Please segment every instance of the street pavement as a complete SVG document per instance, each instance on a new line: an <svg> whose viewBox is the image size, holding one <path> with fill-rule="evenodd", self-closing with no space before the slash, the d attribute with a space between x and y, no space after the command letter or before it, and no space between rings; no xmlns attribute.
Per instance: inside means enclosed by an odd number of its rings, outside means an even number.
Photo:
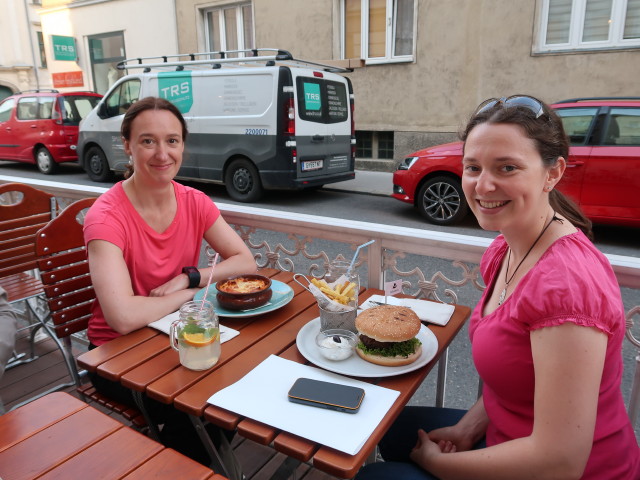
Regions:
<svg viewBox="0 0 640 480"><path fill-rule="evenodd" d="M393 173L362 170L356 170L356 175L355 179L336 183L328 184L323 187L324 190L337 190L385 196L389 196L393 191L393 185L392 181Z"/></svg>

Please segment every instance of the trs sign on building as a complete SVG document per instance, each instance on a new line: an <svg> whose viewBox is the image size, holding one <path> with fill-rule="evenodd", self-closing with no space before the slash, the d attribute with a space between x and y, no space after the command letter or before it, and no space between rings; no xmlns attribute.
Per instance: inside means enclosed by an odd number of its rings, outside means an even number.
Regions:
<svg viewBox="0 0 640 480"><path fill-rule="evenodd" d="M77 61L77 55L75 41L74 37L51 35L54 55L54 60L71 61Z"/></svg>

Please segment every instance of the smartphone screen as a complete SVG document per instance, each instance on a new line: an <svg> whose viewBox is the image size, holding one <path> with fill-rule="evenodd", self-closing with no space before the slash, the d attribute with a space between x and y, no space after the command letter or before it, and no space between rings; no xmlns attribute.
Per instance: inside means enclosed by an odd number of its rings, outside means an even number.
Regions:
<svg viewBox="0 0 640 480"><path fill-rule="evenodd" d="M316 380L305 378L298 378L291 388L288 394L289 401L308 405L350 413L356 413L359 409L365 394L364 389L356 387Z"/></svg>

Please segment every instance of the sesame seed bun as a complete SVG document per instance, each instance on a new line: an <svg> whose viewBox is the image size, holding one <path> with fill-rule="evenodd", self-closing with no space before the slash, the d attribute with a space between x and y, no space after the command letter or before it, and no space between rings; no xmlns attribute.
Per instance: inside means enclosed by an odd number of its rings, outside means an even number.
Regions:
<svg viewBox="0 0 640 480"><path fill-rule="evenodd" d="M400 342L409 340L416 336L420 330L421 326L421 321L415 312L409 308L400 306L387 305L383 305L366 309L356 317L355 326L360 333L380 342Z"/></svg>

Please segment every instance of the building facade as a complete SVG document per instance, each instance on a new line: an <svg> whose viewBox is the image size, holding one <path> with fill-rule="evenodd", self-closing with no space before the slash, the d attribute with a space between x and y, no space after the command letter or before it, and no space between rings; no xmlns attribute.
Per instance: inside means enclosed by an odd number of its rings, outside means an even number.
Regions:
<svg viewBox="0 0 640 480"><path fill-rule="evenodd" d="M297 58L327 63L360 58L362 66L347 74L353 82L356 99L357 159L371 169L391 170L408 154L420 148L453 140L476 105L486 98L525 93L553 102L568 98L599 96L639 96L636 78L640 77L640 0L402 0L5 0L12 5L0 19L0 93L34 88L83 89L103 93L122 72L113 68L118 61L129 58L252 48L280 48L290 51Z"/></svg>
<svg viewBox="0 0 640 480"><path fill-rule="evenodd" d="M443 2L428 0L254 0L237 1L217 0L175 0L179 48L182 52L237 48L270 47L289 50L296 58L323 61L334 61L347 58L363 58L366 65L351 72L356 98L357 159L369 161L369 168L392 169L408 154L420 148L456 139L457 133L476 106L486 98L525 93L553 102L568 98L598 96L640 96L637 79L640 74L640 0L450 0Z"/></svg>

